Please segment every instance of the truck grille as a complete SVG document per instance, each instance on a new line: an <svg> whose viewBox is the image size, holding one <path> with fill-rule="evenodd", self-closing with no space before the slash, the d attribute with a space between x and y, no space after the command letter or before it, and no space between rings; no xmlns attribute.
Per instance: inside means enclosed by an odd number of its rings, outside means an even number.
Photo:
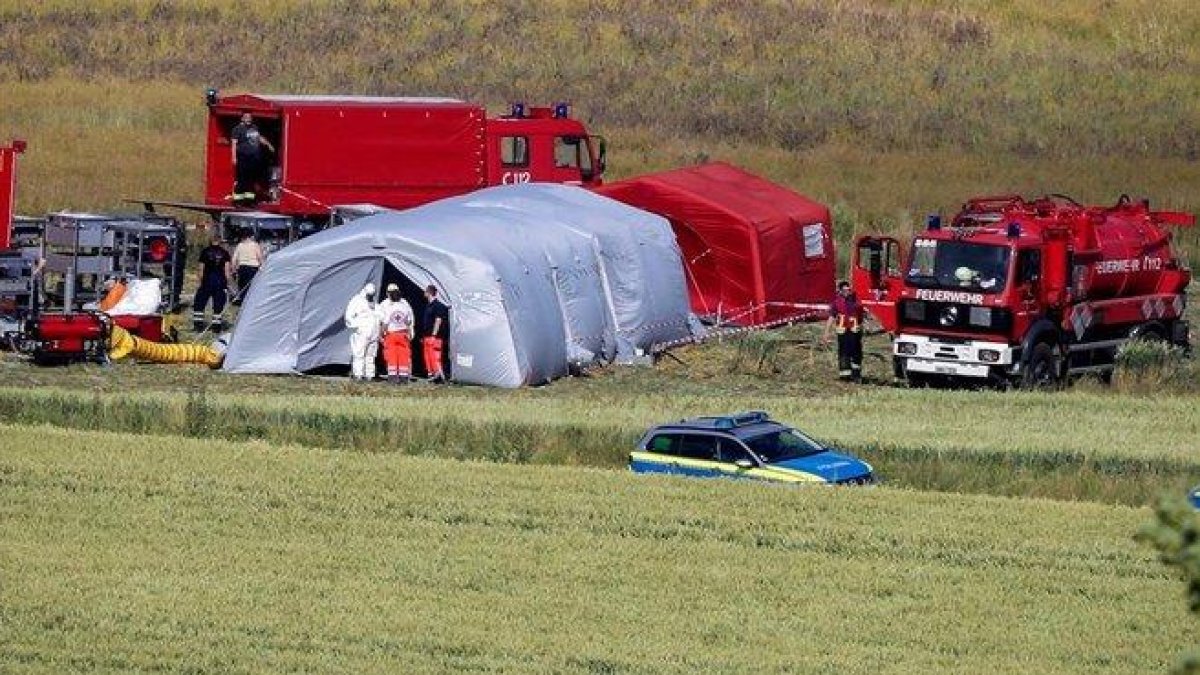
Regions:
<svg viewBox="0 0 1200 675"><path fill-rule="evenodd" d="M917 300L904 300L899 303L899 319L901 327L917 327L973 333L990 333L1005 332L1011 327L1012 317L1009 309Z"/></svg>

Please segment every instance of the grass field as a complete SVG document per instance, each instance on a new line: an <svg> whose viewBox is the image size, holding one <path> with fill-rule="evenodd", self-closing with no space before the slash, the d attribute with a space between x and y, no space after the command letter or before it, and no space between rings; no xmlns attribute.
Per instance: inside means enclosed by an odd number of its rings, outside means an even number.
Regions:
<svg viewBox="0 0 1200 675"><path fill-rule="evenodd" d="M43 369L0 357L0 671L407 672L462 670L566 672L1162 672L1196 640L1179 579L1131 538L1155 496L1200 483L1200 370L1185 362L1172 380L1122 375L1111 389L1087 382L1055 394L917 391L892 388L885 341L868 342L868 387L832 383L832 352L814 346L814 326L674 351L653 368L611 368L530 390L358 387L337 379L234 377L201 369L129 365ZM871 230L906 235L930 212L950 212L973 194L1066 192L1088 203L1112 203L1120 193L1151 197L1156 207L1200 211L1200 16L1191 0L1006 0L707 1L671 13L647 0L401 2L176 0L0 0L0 137L30 140L20 165L18 212L125 209L131 196L196 201L202 193L203 90L458 96L502 111L510 101L571 101L577 115L609 141L609 180L711 160L728 160L831 205L843 264L853 235ZM762 408L872 462L886 484L874 490L788 490L759 485L634 477L622 469L626 451L646 426L676 417ZM1200 255L1200 227L1179 233L1184 252Z"/></svg>
<svg viewBox="0 0 1200 675"><path fill-rule="evenodd" d="M6 426L0 466L0 533L3 537L0 660L10 668L35 670L414 671L459 669L636 672L728 670L1127 672L1161 671L1193 635L1178 582L1131 538L1148 511L1086 504L939 495L891 490L792 490L745 484L649 478L587 469L506 466L279 446Z"/></svg>
<svg viewBox="0 0 1200 675"><path fill-rule="evenodd" d="M763 408L822 440L866 458L889 484L919 489L1147 504L1166 490L1181 493L1200 479L1200 462L1194 441L1200 434L1196 396L1179 396L1138 399L1105 393L1023 393L920 391L874 387L839 395L801 398L721 391L666 396L592 382L566 382L543 389L500 392L478 389L414 387L400 392L386 385L352 388L337 383L338 395L304 392L298 385L322 381L292 380L292 394L208 392L254 383L268 389L277 378L242 379L193 370L192 392L137 392L124 374L152 367L119 367L106 371L89 369L110 384L82 393L59 388L0 389L0 418L15 422L56 424L64 427L299 444L374 453L397 453L520 463L622 467L637 438L652 424L687 416ZM660 376L653 369L629 374L646 386Z"/></svg>

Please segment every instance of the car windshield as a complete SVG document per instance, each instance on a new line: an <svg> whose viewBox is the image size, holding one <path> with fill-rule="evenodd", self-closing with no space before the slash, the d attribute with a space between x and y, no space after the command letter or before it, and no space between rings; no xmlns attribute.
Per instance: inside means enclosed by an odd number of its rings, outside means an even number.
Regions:
<svg viewBox="0 0 1200 675"><path fill-rule="evenodd" d="M766 433L752 437L743 439L747 446L766 463L774 463L807 456L822 452L826 449L815 441L792 429L785 429Z"/></svg>
<svg viewBox="0 0 1200 675"><path fill-rule="evenodd" d="M910 285L924 288L957 289L988 293L997 293L1003 290L1006 282L1010 252L1008 247L957 241L926 239L916 239L906 279Z"/></svg>

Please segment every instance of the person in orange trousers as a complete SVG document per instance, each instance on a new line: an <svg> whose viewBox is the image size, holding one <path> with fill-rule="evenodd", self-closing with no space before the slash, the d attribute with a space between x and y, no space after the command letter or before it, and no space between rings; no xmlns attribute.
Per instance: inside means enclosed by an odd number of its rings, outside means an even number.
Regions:
<svg viewBox="0 0 1200 675"><path fill-rule="evenodd" d="M412 365L411 341L414 336L414 317L412 309L408 302L404 299L398 286L393 283L386 287L386 298L377 308L383 330L381 341L389 381L396 384L406 383L411 379Z"/></svg>
<svg viewBox="0 0 1200 675"><path fill-rule="evenodd" d="M445 337L448 332L449 316L449 307L438 299L438 289L433 285L428 285L425 291L425 296L427 304L423 314L423 337L422 341L423 357L428 378L432 382L442 383L446 381L443 365L443 349Z"/></svg>

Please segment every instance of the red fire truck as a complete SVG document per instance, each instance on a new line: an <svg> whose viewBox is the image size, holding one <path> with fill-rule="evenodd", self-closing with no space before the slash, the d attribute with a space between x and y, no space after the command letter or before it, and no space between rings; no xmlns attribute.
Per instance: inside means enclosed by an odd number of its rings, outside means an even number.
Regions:
<svg viewBox="0 0 1200 675"><path fill-rule="evenodd" d="M1190 271L1171 246L1172 226L1195 224L1191 214L1152 211L1147 201L1135 202L1124 196L1112 207L1085 207L1061 194L1029 201L1014 195L971 199L945 228L938 216L930 216L926 231L915 237L906 257L898 240L886 237L862 237L856 242L851 281L863 304L893 336L894 374L916 385L942 379L1011 383L1029 387L1051 386L1075 374L1111 372L1118 347L1133 338L1159 339L1187 347L1189 326L1183 317Z"/></svg>
<svg viewBox="0 0 1200 675"><path fill-rule="evenodd" d="M225 97L209 89L204 203L213 213L246 206L258 211L288 215L320 227L326 224L334 205L367 203L400 210L491 185L532 182L556 182L590 186L600 184L605 162L604 139L590 134L581 122L570 117L567 104L529 108L517 103L508 115L490 118L482 106L453 99L239 94ZM235 203L232 132L244 113L250 114L258 130L270 143L268 179L249 203Z"/></svg>

